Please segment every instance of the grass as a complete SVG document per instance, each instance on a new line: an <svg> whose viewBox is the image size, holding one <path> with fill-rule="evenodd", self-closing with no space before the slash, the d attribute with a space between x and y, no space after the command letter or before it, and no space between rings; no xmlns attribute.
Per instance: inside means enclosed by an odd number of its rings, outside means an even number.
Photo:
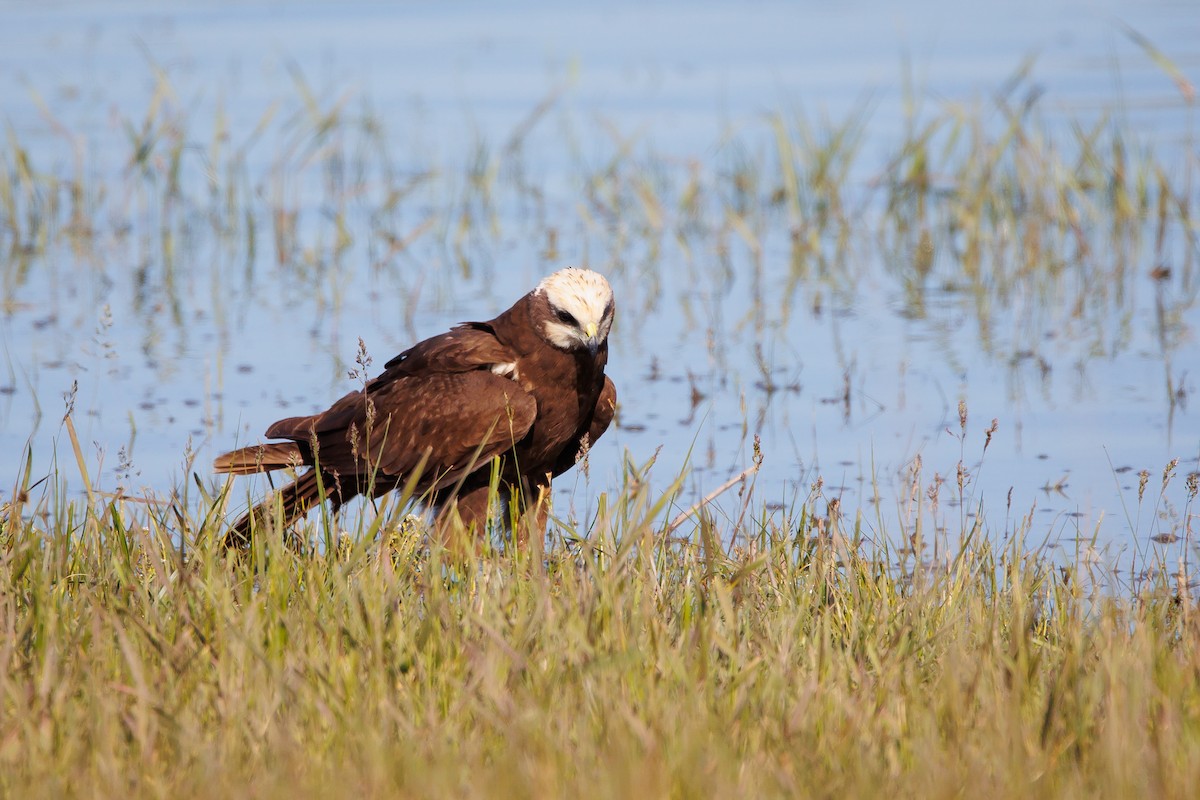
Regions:
<svg viewBox="0 0 1200 800"><path fill-rule="evenodd" d="M964 530L955 547L899 552L864 540L819 489L791 510L767 512L745 493L740 518L725 529L705 509L669 524L671 495L653 495L645 468L629 468L625 484L602 498L585 531L554 525L542 561L529 553L491 550L466 562L452 558L395 509L380 509L377 536L347 537L331 552L296 553L268 540L250 558L232 558L216 546L222 498L212 497L194 513L121 499L66 500L52 485L23 483L5 505L0 558L0 795L13 797L110 796L590 796L756 796L1191 797L1200 777L1200 612L1188 586L1163 569L1116 591L1084 561L1070 570L1026 548L1029 519L1002 531Z"/></svg>

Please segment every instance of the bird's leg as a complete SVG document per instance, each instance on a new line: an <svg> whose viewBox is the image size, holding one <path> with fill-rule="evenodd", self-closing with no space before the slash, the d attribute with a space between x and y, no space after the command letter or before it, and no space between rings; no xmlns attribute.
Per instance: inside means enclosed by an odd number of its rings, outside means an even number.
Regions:
<svg viewBox="0 0 1200 800"><path fill-rule="evenodd" d="M460 555L479 554L488 531L488 523L491 506L490 486L486 485L465 491L442 506L435 521L435 528L438 532L443 545L449 550Z"/></svg>
<svg viewBox="0 0 1200 800"><path fill-rule="evenodd" d="M522 477L522 492L523 508L514 530L514 538L519 549L524 549L532 542L535 549L535 554L539 559L544 549L544 542L551 506L551 474L547 473L539 478L532 480Z"/></svg>

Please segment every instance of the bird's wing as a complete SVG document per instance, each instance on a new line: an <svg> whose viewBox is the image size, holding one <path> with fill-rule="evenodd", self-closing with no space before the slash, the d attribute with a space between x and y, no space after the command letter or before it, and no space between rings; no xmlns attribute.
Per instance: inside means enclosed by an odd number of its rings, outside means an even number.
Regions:
<svg viewBox="0 0 1200 800"><path fill-rule="evenodd" d="M401 376L437 373L454 373L502 367L515 361L517 354L498 340L489 323L472 322L460 324L447 332L427 339L401 353L386 363L384 371L367 386L369 392L379 387Z"/></svg>
<svg viewBox="0 0 1200 800"><path fill-rule="evenodd" d="M510 374L517 355L499 341L488 323L466 323L423 341L388 361L383 372L367 384L364 390L348 393L319 415L281 419L267 429L266 437L290 439L308 447L316 436L321 462L333 469L351 470L362 467L360 449L368 454L373 469L384 469L390 474L402 474L419 462L425 447L432 447L429 465L447 468L462 461L464 451L473 454L483 445L481 457L492 451L502 439L509 444L527 433L536 413L536 403L518 384L501 376ZM341 446L344 439L353 443L348 450Z"/></svg>
<svg viewBox="0 0 1200 800"><path fill-rule="evenodd" d="M487 371L477 370L469 372L420 376L398 380L372 394L369 399L376 404L374 430L369 438L373 451L369 459L386 475L406 475L425 460L425 475L458 475L474 469L510 449L527 435L536 418L537 404L533 397L515 382Z"/></svg>
<svg viewBox="0 0 1200 800"><path fill-rule="evenodd" d="M557 477L572 468L583 456L586 448L593 446L598 438L608 429L615 415L616 401L615 385L609 377L605 376L604 385L596 403L587 431L566 446L560 454L552 470L553 477Z"/></svg>
<svg viewBox="0 0 1200 800"><path fill-rule="evenodd" d="M406 476L423 463L423 475L453 478L481 465L509 449L529 432L537 413L536 400L515 382L483 368L471 371L400 376L367 390L349 393L319 415L280 420L265 432L268 438L282 438L310 444L316 438L317 458L324 468L348 473Z"/></svg>

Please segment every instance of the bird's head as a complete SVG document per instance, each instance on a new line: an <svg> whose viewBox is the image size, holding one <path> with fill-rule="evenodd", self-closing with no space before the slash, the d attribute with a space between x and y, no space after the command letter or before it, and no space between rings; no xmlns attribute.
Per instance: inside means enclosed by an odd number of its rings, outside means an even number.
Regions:
<svg viewBox="0 0 1200 800"><path fill-rule="evenodd" d="M614 301L611 287L603 276L591 270L578 268L566 268L549 275L538 284L534 291L535 300L544 300L547 309L546 318L540 325L540 334L553 346L567 351L588 349L594 356L607 339L613 321Z"/></svg>

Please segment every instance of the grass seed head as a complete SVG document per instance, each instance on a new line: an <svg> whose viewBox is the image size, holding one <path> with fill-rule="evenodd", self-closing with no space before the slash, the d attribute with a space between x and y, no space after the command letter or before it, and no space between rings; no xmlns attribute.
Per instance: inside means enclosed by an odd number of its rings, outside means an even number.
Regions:
<svg viewBox="0 0 1200 800"><path fill-rule="evenodd" d="M1166 466L1163 471L1162 480L1162 490L1165 491L1174 473L1179 461L1178 457L1171 460Z"/></svg>
<svg viewBox="0 0 1200 800"><path fill-rule="evenodd" d="M988 446L989 446L993 436L998 428L998 418L993 418L990 426L985 431L986 439L985 437L984 451L986 452Z"/></svg>

